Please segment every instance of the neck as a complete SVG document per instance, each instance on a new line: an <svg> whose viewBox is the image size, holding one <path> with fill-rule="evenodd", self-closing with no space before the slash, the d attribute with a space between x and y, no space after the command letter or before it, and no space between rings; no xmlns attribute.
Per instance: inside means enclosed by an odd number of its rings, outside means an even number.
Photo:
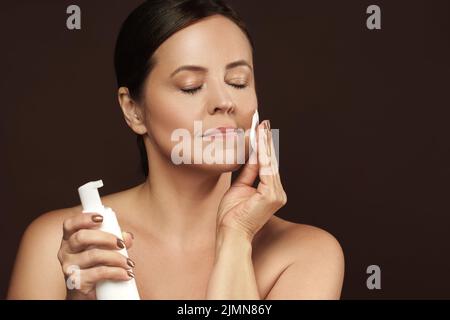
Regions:
<svg viewBox="0 0 450 320"><path fill-rule="evenodd" d="M145 220L150 232L159 238L181 247L191 246L213 246L216 234L216 224L217 210L224 193L229 189L231 181L231 172L221 173L214 173L197 169L192 165L176 165L156 151L151 150L152 157L149 161L149 175L140 188L141 207L145 215L143 219Z"/></svg>

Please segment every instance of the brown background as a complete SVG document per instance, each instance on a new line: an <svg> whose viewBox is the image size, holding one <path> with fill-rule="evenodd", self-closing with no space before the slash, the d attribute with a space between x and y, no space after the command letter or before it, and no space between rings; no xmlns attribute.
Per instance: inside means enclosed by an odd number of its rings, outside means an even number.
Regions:
<svg viewBox="0 0 450 320"><path fill-rule="evenodd" d="M281 175L290 202L277 214L285 219L322 227L337 236L346 254L346 272L342 298L450 298L449 207L450 156L449 107L450 1L360 1L236 0L231 2L247 22L256 43L255 67L261 118L271 118L272 127L280 129ZM116 192L140 183L138 155L134 137L122 117L117 101L112 59L115 40L121 22L140 1L30 1L4 1L0 14L1 50L1 128L1 242L2 246L0 296L4 297L20 237L26 226L36 217L49 210L76 205L79 201L76 188L85 182L102 178L105 184L101 194ZM382 30L370 31L365 27L366 7L376 3L382 8ZM80 5L82 12L82 28L79 32L66 30L66 7L71 4ZM382 271L381 290L370 291L366 287L366 267L372 264L380 265Z"/></svg>

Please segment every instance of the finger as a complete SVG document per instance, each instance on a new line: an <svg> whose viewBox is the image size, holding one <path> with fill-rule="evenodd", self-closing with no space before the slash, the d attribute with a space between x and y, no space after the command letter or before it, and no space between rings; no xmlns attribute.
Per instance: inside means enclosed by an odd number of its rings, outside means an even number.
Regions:
<svg viewBox="0 0 450 320"><path fill-rule="evenodd" d="M247 161L238 177L237 177L233 183L233 186L243 185L252 186L259 172L259 166L258 161L250 159L253 157L257 158L257 154L259 149L259 144L257 144L256 151L252 151L248 161ZM256 129L257 133L256 141L258 141L259 132L260 130L259 129L263 128L263 123L260 123Z"/></svg>
<svg viewBox="0 0 450 320"><path fill-rule="evenodd" d="M270 183L270 178L273 174L273 170L271 162L272 158L271 153L271 148L269 138L269 130L270 126L267 119L262 122L263 126L258 132L258 152L259 172L260 180L266 183Z"/></svg>
<svg viewBox="0 0 450 320"><path fill-rule="evenodd" d="M273 139L273 134L272 130L268 130L268 134L269 152L268 152L270 160L271 171L270 171L272 176L273 175L275 187L278 189L282 188L282 186L279 173L279 167L277 158L276 151Z"/></svg>
<svg viewBox="0 0 450 320"><path fill-rule="evenodd" d="M134 238L134 234L132 232L128 231L123 231L122 234L122 238L125 243L126 247L126 248L130 248L132 246Z"/></svg>
<svg viewBox="0 0 450 320"><path fill-rule="evenodd" d="M273 181L275 194L277 199L281 201L280 202L283 206L287 201L287 196L283 188L279 172L279 168L277 156L275 146L273 139L273 134L272 130L269 130L268 135L269 144L270 150L269 155L270 159L270 163L272 171ZM269 126L270 128L270 123Z"/></svg>
<svg viewBox="0 0 450 320"><path fill-rule="evenodd" d="M89 286L95 285L97 282L107 280L119 281L130 280L134 278L134 274L131 270L127 270L117 267L100 266L87 269L82 269L80 272L80 279L83 284Z"/></svg>
<svg viewBox="0 0 450 320"><path fill-rule="evenodd" d="M72 268L70 267L75 265L82 269L85 269L101 265L116 267L127 269L133 268L135 264L133 260L114 250L108 250L95 248L91 248L93 249L86 250L79 253L72 254L68 254L65 259L63 265L63 270L66 275Z"/></svg>
<svg viewBox="0 0 450 320"><path fill-rule="evenodd" d="M104 249L113 249L117 250L124 249L126 246L123 240L118 238L111 233L98 230L86 229L82 229L72 234L72 235L68 240L68 244L69 248L72 253L80 252L90 246L98 247Z"/></svg>
<svg viewBox="0 0 450 320"><path fill-rule="evenodd" d="M63 221L63 239L66 240L74 233L81 229L86 229L90 228L99 227L103 220L103 216L98 213L84 213L80 214L77 214Z"/></svg>
<svg viewBox="0 0 450 320"><path fill-rule="evenodd" d="M273 135L270 129L270 122L267 120L264 121L264 130L261 130L261 135L259 152L260 168L259 175L260 173L260 183L257 188L257 193L263 198L260 200L267 199L270 206L285 202L284 198L286 198L281 182L278 169L278 162L276 156L275 147L273 141Z"/></svg>
<svg viewBox="0 0 450 320"><path fill-rule="evenodd" d="M279 173L279 169L278 162L276 155L274 142L273 139L273 134L272 129L271 131L269 127L268 137L269 145L269 153L270 161L272 168L273 174L276 175Z"/></svg>

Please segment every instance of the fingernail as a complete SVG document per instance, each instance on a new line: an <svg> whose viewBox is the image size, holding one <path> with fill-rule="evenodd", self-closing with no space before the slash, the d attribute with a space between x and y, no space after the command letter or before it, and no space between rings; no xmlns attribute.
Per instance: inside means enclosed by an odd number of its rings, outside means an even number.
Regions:
<svg viewBox="0 0 450 320"><path fill-rule="evenodd" d="M129 258L127 258L127 263L130 267L134 268L135 266L135 265L134 261Z"/></svg>
<svg viewBox="0 0 450 320"><path fill-rule="evenodd" d="M117 246L123 249L124 247L125 249L125 245L124 241L118 238L117 241Z"/></svg>
<svg viewBox="0 0 450 320"><path fill-rule="evenodd" d="M103 216L99 214L96 214L91 217L92 221L98 223L98 222L102 222L103 220Z"/></svg>
<svg viewBox="0 0 450 320"><path fill-rule="evenodd" d="M134 238L135 238L133 233L129 231L126 232L129 233L132 239L134 240Z"/></svg>
<svg viewBox="0 0 450 320"><path fill-rule="evenodd" d="M134 273L130 270L128 270L127 273L129 276L129 277L134 278L135 278L135 277Z"/></svg>
<svg viewBox="0 0 450 320"><path fill-rule="evenodd" d="M270 130L271 128L270 120L267 120L267 129Z"/></svg>

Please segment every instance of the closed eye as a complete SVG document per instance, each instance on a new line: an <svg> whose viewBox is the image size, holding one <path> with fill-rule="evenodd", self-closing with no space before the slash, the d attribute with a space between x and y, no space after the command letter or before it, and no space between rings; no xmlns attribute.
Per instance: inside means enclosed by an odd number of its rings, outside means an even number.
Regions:
<svg viewBox="0 0 450 320"><path fill-rule="evenodd" d="M198 87L189 89L181 89L182 92L188 94L192 94L192 95L196 93L197 91L201 89L202 86Z"/></svg>
<svg viewBox="0 0 450 320"><path fill-rule="evenodd" d="M236 84L229 84L232 86L238 89L243 89L248 86L246 85L248 84L238 84L240 85Z"/></svg>
<svg viewBox="0 0 450 320"><path fill-rule="evenodd" d="M180 90L184 93L193 95L194 94L198 91L203 87L203 85L195 88L186 89L182 89ZM243 89L247 87L247 84L229 84L233 87L237 89Z"/></svg>

